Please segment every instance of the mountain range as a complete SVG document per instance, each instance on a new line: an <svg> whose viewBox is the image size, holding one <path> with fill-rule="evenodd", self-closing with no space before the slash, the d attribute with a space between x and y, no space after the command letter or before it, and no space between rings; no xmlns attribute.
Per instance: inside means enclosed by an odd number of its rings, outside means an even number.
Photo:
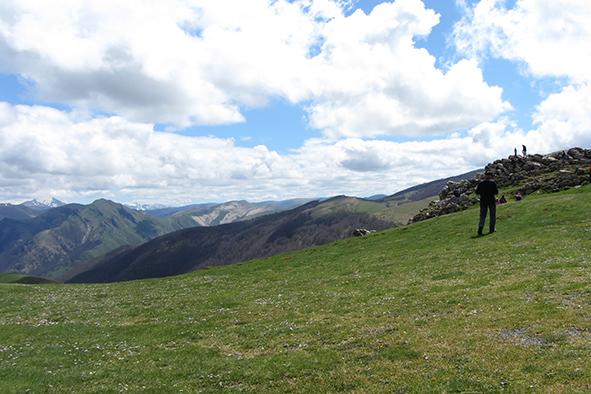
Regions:
<svg viewBox="0 0 591 394"><path fill-rule="evenodd" d="M89 205L70 204L48 210L32 219L18 220L7 218L0 219L0 272L15 272L52 279L63 274L77 265L123 245L137 245L159 236L175 230L171 223L154 218L147 214L133 210L107 200L101 199Z"/></svg>
<svg viewBox="0 0 591 394"><path fill-rule="evenodd" d="M133 248L122 248L93 260L62 276L59 281L75 283L114 282L176 275L212 266L227 265L321 245L351 237L354 230L360 228L378 231L404 224L422 208L426 206L449 181L458 181L474 177L480 170L415 186L387 197L377 196L373 200L342 196L311 202L305 205L278 213L266 215L246 222L235 222L208 228L191 228L165 235Z"/></svg>
<svg viewBox="0 0 591 394"><path fill-rule="evenodd" d="M0 219L5 217L17 220L23 220L35 217L50 209L66 205L65 203L54 198L53 197L50 201L42 202L35 199L19 204L15 205L7 203L0 203Z"/></svg>
<svg viewBox="0 0 591 394"><path fill-rule="evenodd" d="M99 280L125 280L186 272L209 265L222 265L322 244L349 237L357 226L376 230L403 224L430 201L451 177L414 187L387 197L374 196L372 200L344 196L310 203L308 198L278 202L274 201L253 204L245 201L234 201L221 204L206 204L175 208L166 208L153 211L137 211L117 203L102 199L88 205L70 204L51 208L38 204L0 205L0 272L13 272L58 280L89 280L82 272L91 268ZM155 268L159 263L147 258L149 248L161 242L171 245L181 239L191 245L192 254L200 257L181 263L164 262L163 268ZM141 254L144 261L151 261L140 270L135 262L124 263L141 272L133 272L119 264L119 273L97 274L98 266L115 258L122 262L123 253L128 260L134 254ZM140 245L167 234L171 235L139 249ZM474 175L468 172L452 179L465 179ZM194 231L175 232L195 227ZM195 238L188 242L184 237Z"/></svg>
<svg viewBox="0 0 591 394"><path fill-rule="evenodd" d="M248 221L237 222L210 227L196 227L174 232L133 248L114 251L108 256L103 256L79 267L74 276L68 275L59 279L62 281L90 283L111 282L169 276L185 273L211 266L226 265L266 257L328 243L350 237L354 228L370 228L375 231L395 227L397 223L381 219L366 212L355 212L359 208L363 208L364 200L341 196L321 202L315 201L291 210L264 216Z"/></svg>

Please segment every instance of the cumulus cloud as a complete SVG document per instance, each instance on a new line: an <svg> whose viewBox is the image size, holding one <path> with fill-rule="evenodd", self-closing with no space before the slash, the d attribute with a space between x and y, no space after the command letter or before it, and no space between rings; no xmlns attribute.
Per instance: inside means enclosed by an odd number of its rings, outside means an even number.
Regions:
<svg viewBox="0 0 591 394"><path fill-rule="evenodd" d="M399 0L377 6L369 15L359 11L345 13L352 2L328 0L273 1L259 0L207 0L127 1L29 2L10 0L0 3L0 72L17 74L29 82L34 102L63 103L73 109L65 111L45 106L0 103L0 201L18 202L34 197L57 197L67 201L107 197L178 204L205 201L277 199L342 194L363 196L394 192L423 182L467 172L511 153L524 143L530 152L545 152L577 146L591 146L591 76L588 70L590 6L584 1L567 0L559 6L549 0L520 0L509 10L502 1L484 0L465 8L466 17L457 24L452 37L462 58L443 69L435 68L435 58L413 41L428 36L440 17L418 0ZM233 139L185 136L154 130L154 123L168 124L170 132L193 125L214 125L244 122L243 110L267 105L275 99L307 107L309 126L322 132L288 154L280 154L261 145L249 149L236 146ZM488 84L483 77L481 59L491 55L519 63L524 73L535 82L538 77L556 81L557 90L543 98L535 109L533 130L521 130L513 120L501 88ZM387 139L399 135L418 137L417 141L395 142Z"/></svg>
<svg viewBox="0 0 591 394"><path fill-rule="evenodd" d="M413 41L415 37L427 36L440 17L431 10L425 9L422 1L400 0L393 3L379 4L368 16L359 10L347 18L336 18L327 23L324 30L326 37L320 55L312 59L316 72L312 78L318 78L313 88L315 101L309 108L312 126L324 130L328 137L352 136L357 137L372 137L383 135L441 134L455 130L474 126L480 122L490 120L512 107L501 99L502 90L485 83L476 62L465 60L453 65L445 73L434 66L435 60L426 50L416 48Z"/></svg>
<svg viewBox="0 0 591 394"><path fill-rule="evenodd" d="M108 189L113 193L121 188L139 190L162 188L161 195L180 193L184 195L192 193L201 194L200 188L210 186L217 188L239 188L243 182L274 182L280 178L289 178L294 166L288 158L283 158L263 147L251 149L236 147L233 140L210 137L187 137L174 134L154 131L152 125L133 123L116 116L94 119L80 120L77 115L46 107L20 105L12 107L3 103L0 107L9 116L3 116L0 129L0 170L7 189L11 184L16 187L10 193L27 195L52 192L57 195L74 197L94 192L99 195ZM24 186L22 180L28 180Z"/></svg>
<svg viewBox="0 0 591 394"><path fill-rule="evenodd" d="M275 97L294 103L308 103L310 126L322 130L329 137L372 137L383 135L439 134L491 120L510 107L501 99L501 89L486 85L476 63L464 60L444 72L434 67L435 59L424 50L415 48L413 39L428 35L440 17L418 0L399 0L379 5L368 16L359 10L348 16L343 13L351 5L346 1L324 0L277 1L255 0L173 0L146 2L140 0L121 2L97 0L45 3L10 0L0 5L0 53L6 60L3 71L22 75L31 82L36 95L44 101L65 103L73 107L117 114L131 121L170 124L171 130L197 125L211 125L244 122L243 109L265 106Z"/></svg>
<svg viewBox="0 0 591 394"><path fill-rule="evenodd" d="M565 77L574 83L589 83L591 76L587 66L591 60L591 48L588 44L591 39L591 28L588 23L591 18L591 3L585 0L566 0L562 1L544 0L518 0L513 9L506 9L504 0L482 0L473 7L464 6L466 14L465 18L456 25L454 34L456 45L460 51L473 57L490 55L521 62L527 72L536 78L551 77Z"/></svg>
<svg viewBox="0 0 591 394"><path fill-rule="evenodd" d="M587 147L591 145L591 71L587 65L591 62L591 30L589 22L591 18L591 3L584 0L553 1L549 0L518 0L512 9L507 9L503 0L483 0L470 7L462 1L466 15L454 28L454 40L459 52L470 57L481 59L491 56L518 62L523 73L534 80L542 78L553 82L559 92L548 95L540 90L541 97L545 97L535 109L533 116L534 129L522 134L522 138L538 151L545 152L577 146Z"/></svg>
<svg viewBox="0 0 591 394"><path fill-rule="evenodd" d="M306 196L329 196L337 194L365 195L395 191L429 180L468 171L498 156L498 152L488 147L486 142L499 136L485 133L480 129L469 136L458 136L425 142L398 143L389 141L352 138L335 141L324 139L311 139L291 154L281 155L261 145L250 148L237 147L232 139L209 137L190 137L154 130L152 124L136 123L114 116L93 119L81 113L59 111L50 107L15 105L0 103L0 169L3 201L19 202L31 196L62 198L67 201L102 197L121 196L135 200L149 200L170 203L189 203L193 201L274 198L279 199ZM497 130L503 127L491 125Z"/></svg>

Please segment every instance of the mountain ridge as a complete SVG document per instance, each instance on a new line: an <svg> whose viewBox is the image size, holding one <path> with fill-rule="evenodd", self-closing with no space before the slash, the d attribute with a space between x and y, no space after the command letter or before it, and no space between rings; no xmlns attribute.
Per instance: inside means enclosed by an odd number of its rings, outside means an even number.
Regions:
<svg viewBox="0 0 591 394"><path fill-rule="evenodd" d="M310 200L304 199L250 203L243 201L233 201L223 204L199 205L192 209L161 210L158 218L150 216L150 211L137 211L106 199L100 199L88 205L70 204L47 211L31 222L6 219L0 222L0 271L18 272L43 276L53 279L60 277L68 279L81 271L77 267L89 267L96 264L96 258L126 245L135 246L167 233L197 226L215 226L241 220L246 220L281 211ZM327 211L323 215L336 215L337 223L352 214L365 213L377 220L395 225L404 223L426 205L427 201L416 201L411 204L403 205L417 199L415 194L391 201L386 198L381 201L352 197L337 210L333 204L339 197L323 200L322 209ZM322 238L322 242L340 239L342 234L335 238ZM421 185L413 187L413 191L421 190ZM79 215L84 211L84 221ZM354 229L350 227L348 231L350 235ZM272 250L284 250L275 246ZM302 248L296 243L293 248ZM354 220L348 225L355 226ZM84 265L90 261L94 261L89 265ZM109 211L100 213L101 209Z"/></svg>
<svg viewBox="0 0 591 394"><path fill-rule="evenodd" d="M100 199L88 205L70 204L49 210L36 217L22 221L4 218L0 222L0 271L21 273L45 277L52 279L90 258L103 254L119 246L130 244L137 245L174 230L169 224L145 214L104 199Z"/></svg>
<svg viewBox="0 0 591 394"><path fill-rule="evenodd" d="M88 270L68 279L66 283L89 283L114 282L176 275L211 266L232 264L324 244L351 237L352 228L367 227L378 230L394 227L396 223L379 219L367 213L354 213L355 205L360 199L336 197L322 203L314 201L294 209L260 217L246 222L237 222L211 227L194 227L170 233L101 261Z"/></svg>

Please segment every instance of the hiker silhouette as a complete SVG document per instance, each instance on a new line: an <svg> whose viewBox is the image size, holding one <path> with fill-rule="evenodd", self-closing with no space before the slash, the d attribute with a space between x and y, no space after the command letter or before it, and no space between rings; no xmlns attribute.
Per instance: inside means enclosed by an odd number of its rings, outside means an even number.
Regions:
<svg viewBox="0 0 591 394"><path fill-rule="evenodd" d="M478 235L482 235L482 233L485 223L487 212L490 211L489 226L489 232L491 233L495 232L496 216L496 202L495 195L498 194L498 189L491 172L485 172L485 178L479 183L476 189L476 194L480 195L480 214L478 230Z"/></svg>

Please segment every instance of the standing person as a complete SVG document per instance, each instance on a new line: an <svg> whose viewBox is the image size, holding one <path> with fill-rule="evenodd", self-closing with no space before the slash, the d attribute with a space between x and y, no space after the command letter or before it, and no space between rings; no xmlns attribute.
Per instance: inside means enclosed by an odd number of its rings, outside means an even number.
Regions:
<svg viewBox="0 0 591 394"><path fill-rule="evenodd" d="M489 228L490 233L495 232L496 214L496 204L495 195L498 194L498 189L496 183L492 178L492 173L487 171L485 174L485 179L479 183L476 189L476 194L480 195L480 217L478 229L478 235L481 235L484 227L487 211L490 211Z"/></svg>
<svg viewBox="0 0 591 394"><path fill-rule="evenodd" d="M517 150L518 149L514 148L514 156L518 157L517 156Z"/></svg>
<svg viewBox="0 0 591 394"><path fill-rule="evenodd" d="M526 157L527 155L527 150L525 145L522 145L522 151L523 157Z"/></svg>

